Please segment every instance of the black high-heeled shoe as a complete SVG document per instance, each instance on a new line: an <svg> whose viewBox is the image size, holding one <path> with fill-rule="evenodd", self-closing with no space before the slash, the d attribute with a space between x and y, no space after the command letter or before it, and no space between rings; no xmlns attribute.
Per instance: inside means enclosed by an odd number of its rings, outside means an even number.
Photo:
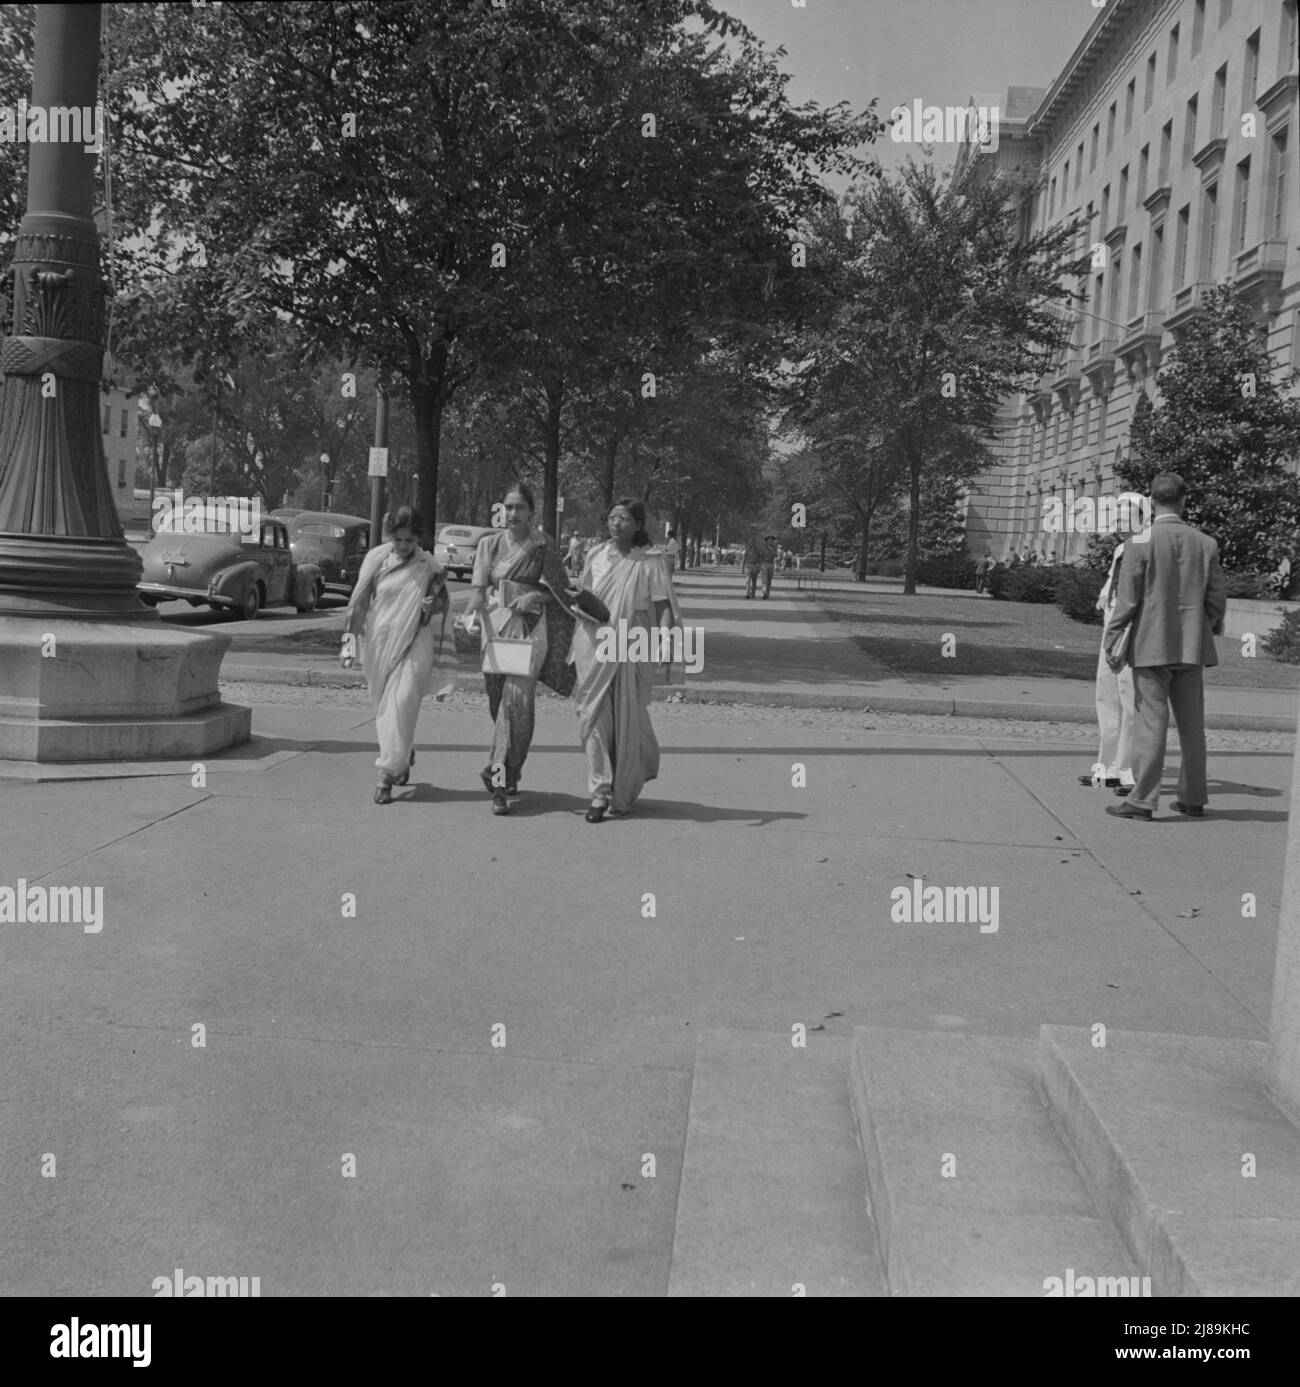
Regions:
<svg viewBox="0 0 1300 1387"><path fill-rule="evenodd" d="M378 805L386 805L392 803L392 788L390 784L386 783L382 783L376 787L374 794L374 803Z"/></svg>
<svg viewBox="0 0 1300 1387"><path fill-rule="evenodd" d="M399 786L404 786L408 784L410 777L411 768L413 768L415 756L414 750L412 748L408 765L408 769L394 783Z"/></svg>
<svg viewBox="0 0 1300 1387"><path fill-rule="evenodd" d="M593 824L597 824L603 821L607 808L607 802L603 801L593 801L585 816L586 822Z"/></svg>
<svg viewBox="0 0 1300 1387"><path fill-rule="evenodd" d="M495 791L492 796L492 814L499 816L507 816L509 813L509 806L504 792L500 791Z"/></svg>

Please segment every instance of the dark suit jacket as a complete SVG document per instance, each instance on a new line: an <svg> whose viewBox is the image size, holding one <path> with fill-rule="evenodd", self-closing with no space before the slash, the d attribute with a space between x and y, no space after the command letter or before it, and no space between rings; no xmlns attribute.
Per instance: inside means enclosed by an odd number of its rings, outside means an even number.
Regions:
<svg viewBox="0 0 1300 1387"><path fill-rule="evenodd" d="M1157 516L1148 530L1127 540L1118 582L1118 598L1106 630L1106 651L1111 652L1132 624L1127 660L1134 668L1178 664L1213 666L1218 663L1213 634L1221 634L1226 610L1226 591L1216 542L1176 515Z"/></svg>

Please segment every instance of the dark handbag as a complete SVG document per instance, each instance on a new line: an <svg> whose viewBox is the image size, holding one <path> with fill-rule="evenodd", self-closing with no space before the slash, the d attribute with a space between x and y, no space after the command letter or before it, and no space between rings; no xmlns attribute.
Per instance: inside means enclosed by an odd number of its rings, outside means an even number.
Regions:
<svg viewBox="0 0 1300 1387"><path fill-rule="evenodd" d="M562 592L556 590L550 583L543 579L542 584L547 590L575 620L581 615L592 618L600 625L607 625L611 619L611 613L605 603L592 591L584 588ZM567 596L571 592L576 594L571 597Z"/></svg>

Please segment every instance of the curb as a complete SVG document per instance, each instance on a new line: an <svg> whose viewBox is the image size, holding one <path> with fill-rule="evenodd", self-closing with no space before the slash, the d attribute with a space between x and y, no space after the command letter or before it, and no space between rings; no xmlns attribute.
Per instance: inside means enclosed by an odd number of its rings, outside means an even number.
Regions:
<svg viewBox="0 0 1300 1387"><path fill-rule="evenodd" d="M1092 706L1004 702L955 698L938 699L915 696L874 696L870 693L769 690L733 685L656 685L652 700L692 703L726 703L789 708L914 714L943 717L1074 723L1095 728L1095 712ZM284 684L317 688L366 688L364 673L334 669L299 669L275 665L230 666L222 673L223 682ZM1296 722L1294 716L1206 711L1206 729L1294 733ZM457 692L482 692L479 675L458 675L453 682Z"/></svg>

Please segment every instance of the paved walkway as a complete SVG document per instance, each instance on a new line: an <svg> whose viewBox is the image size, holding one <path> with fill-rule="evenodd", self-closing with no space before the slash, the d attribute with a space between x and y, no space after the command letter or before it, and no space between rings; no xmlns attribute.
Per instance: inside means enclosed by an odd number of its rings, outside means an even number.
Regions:
<svg viewBox="0 0 1300 1387"><path fill-rule="evenodd" d="M703 669L682 679L680 666L674 670L675 686L657 688L657 697L830 708L1091 723L1095 719L1093 686L1086 681L1036 678L994 678L964 675L900 677L862 651L838 624L819 610L812 596L795 592L790 575L779 579L769 600L745 600L740 573L702 570L677 575L686 620L704 630ZM361 684L361 676L340 671L336 657L326 652L293 653L278 647L277 627L221 626L237 638L237 648L227 657L222 670L229 680L344 686ZM1295 691L1207 687L1207 725L1217 728L1294 731L1300 702ZM482 687L472 659L459 666L465 687ZM316 620L337 627L342 620L335 611ZM453 586L456 607L464 603L465 588ZM845 591L863 592L861 585L840 584Z"/></svg>

